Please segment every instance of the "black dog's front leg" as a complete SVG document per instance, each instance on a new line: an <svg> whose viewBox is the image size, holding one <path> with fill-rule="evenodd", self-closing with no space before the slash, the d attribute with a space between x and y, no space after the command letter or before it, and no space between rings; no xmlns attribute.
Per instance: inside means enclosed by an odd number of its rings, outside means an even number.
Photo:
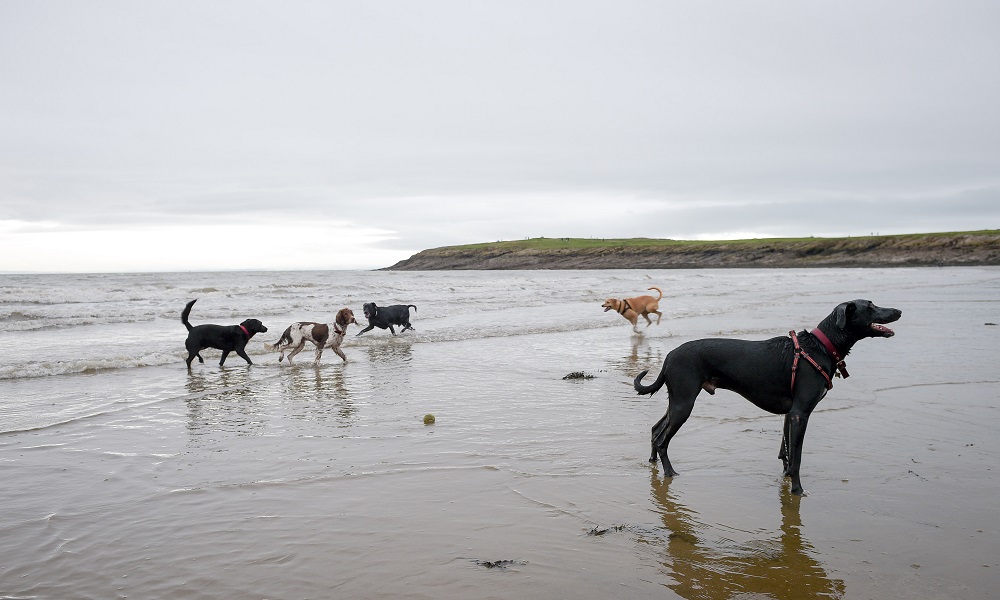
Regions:
<svg viewBox="0 0 1000 600"><path fill-rule="evenodd" d="M224 350L221 357L219 365L221 366L219 367L223 366L225 361L227 357L230 352L230 350Z"/></svg>
<svg viewBox="0 0 1000 600"><path fill-rule="evenodd" d="M245 360L249 365L253 364L251 360L245 351L245 348L240 348L236 350L237 354Z"/></svg>
<svg viewBox="0 0 1000 600"><path fill-rule="evenodd" d="M375 327L370 322L369 325L356 334L356 337L359 336L364 333L373 329Z"/></svg>
<svg viewBox="0 0 1000 600"><path fill-rule="evenodd" d="M788 464L785 475L792 478L792 494L797 495L805 495L801 484L799 472L800 468L803 443L809 415L804 413L794 411L785 416L788 424L786 460Z"/></svg>
<svg viewBox="0 0 1000 600"><path fill-rule="evenodd" d="M388 326L388 327L393 336L397 335L391 323Z"/></svg>

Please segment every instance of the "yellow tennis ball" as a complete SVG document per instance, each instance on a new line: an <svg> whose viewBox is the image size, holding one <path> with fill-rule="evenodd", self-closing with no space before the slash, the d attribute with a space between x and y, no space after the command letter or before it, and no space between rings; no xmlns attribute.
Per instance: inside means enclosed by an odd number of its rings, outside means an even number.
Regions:
<svg viewBox="0 0 1000 600"><path fill-rule="evenodd" d="M436 420L433 414L426 414L423 418L423 423L426 425L430 425L434 424Z"/></svg>

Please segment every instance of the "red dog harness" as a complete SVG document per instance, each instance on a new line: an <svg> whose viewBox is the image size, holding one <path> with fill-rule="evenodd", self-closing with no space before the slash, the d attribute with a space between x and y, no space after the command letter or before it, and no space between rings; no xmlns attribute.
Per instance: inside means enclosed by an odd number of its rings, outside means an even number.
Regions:
<svg viewBox="0 0 1000 600"><path fill-rule="evenodd" d="M826 380L826 387L829 391L834 386L831 378L814 359L803 350L800 345L794 330L788 332L795 348L792 370L790 390L793 394L798 364L800 357L806 359ZM845 364L826 335L818 329L814 329L811 333L821 342L834 359L836 366L836 375L845 378L849 376L846 370Z"/></svg>

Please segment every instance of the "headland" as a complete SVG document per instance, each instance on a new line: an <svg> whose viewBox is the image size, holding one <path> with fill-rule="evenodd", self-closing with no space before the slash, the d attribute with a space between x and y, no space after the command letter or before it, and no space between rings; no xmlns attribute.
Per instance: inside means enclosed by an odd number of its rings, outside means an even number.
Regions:
<svg viewBox="0 0 1000 600"><path fill-rule="evenodd" d="M862 267L965 266L1000 265L1000 229L979 231L828 238L770 238L716 241L679 240L642 238L617 239L579 238L540 238L442 247L424 250L385 269L399 271L442 270L628 269Z"/></svg>

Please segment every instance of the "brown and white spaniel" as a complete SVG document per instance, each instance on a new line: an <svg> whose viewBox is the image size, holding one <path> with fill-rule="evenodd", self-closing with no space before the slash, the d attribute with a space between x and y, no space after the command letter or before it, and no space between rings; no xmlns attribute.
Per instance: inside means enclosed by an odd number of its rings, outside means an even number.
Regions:
<svg viewBox="0 0 1000 600"><path fill-rule="evenodd" d="M269 351L280 351L279 363L285 359L285 352L291 348L287 358L291 365L293 357L303 350L307 341L316 345L315 361L319 362L325 348L330 348L347 363L347 358L340 348L346 333L347 326L352 323L357 324L352 311L348 308L344 308L338 311L333 324L327 324L311 322L298 322L289 326L275 344L265 344L265 349Z"/></svg>

